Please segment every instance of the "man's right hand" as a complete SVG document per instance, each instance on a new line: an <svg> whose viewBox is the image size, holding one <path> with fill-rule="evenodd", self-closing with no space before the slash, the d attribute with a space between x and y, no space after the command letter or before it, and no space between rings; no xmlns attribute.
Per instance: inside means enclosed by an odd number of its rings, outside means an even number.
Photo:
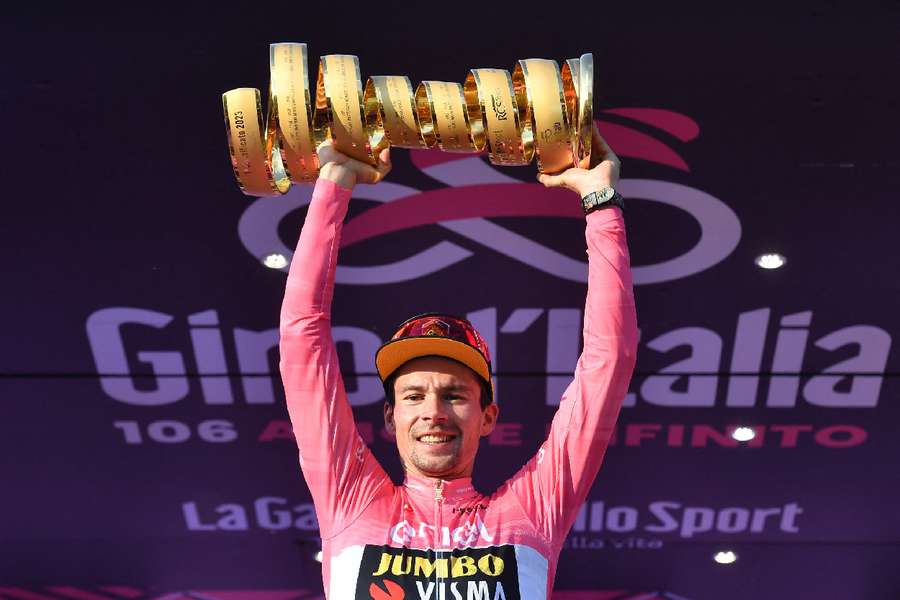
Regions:
<svg viewBox="0 0 900 600"><path fill-rule="evenodd" d="M383 179L391 169L390 154L390 148L385 148L380 152L378 166L373 166L347 156L334 148L333 140L327 140L319 146L317 151L320 164L319 177L329 180L347 189L352 189L356 183L376 184Z"/></svg>

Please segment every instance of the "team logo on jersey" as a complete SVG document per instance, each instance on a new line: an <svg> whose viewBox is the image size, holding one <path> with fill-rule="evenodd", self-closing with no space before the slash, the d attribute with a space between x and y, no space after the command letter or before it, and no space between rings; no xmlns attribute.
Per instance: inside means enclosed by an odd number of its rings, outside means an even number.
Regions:
<svg viewBox="0 0 900 600"><path fill-rule="evenodd" d="M354 599L362 600L521 600L515 548L509 545L439 551L367 545L364 550Z"/></svg>

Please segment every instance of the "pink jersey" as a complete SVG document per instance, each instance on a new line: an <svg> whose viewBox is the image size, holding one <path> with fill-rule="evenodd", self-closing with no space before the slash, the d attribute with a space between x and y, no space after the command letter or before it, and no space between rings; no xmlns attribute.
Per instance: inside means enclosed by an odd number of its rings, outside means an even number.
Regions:
<svg viewBox="0 0 900 600"><path fill-rule="evenodd" d="M407 475L403 485L395 486L359 435L344 388L330 328L330 314L340 234L351 192L323 178L317 183L290 270L281 316L281 369L290 415L299 449L301 467L315 504L323 543L323 573L326 595L330 600L478 600L549 599L560 549L599 469L635 364L637 329L623 217L618 207L597 211L587 216L586 236L589 260L589 279L584 322L584 346L571 383L564 394L547 438L534 456L491 496L478 493L468 478L443 481Z"/></svg>

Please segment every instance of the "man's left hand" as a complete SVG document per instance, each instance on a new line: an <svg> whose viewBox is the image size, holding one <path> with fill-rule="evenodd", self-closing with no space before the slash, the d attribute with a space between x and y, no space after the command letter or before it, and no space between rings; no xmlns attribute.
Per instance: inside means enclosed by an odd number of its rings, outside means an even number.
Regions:
<svg viewBox="0 0 900 600"><path fill-rule="evenodd" d="M621 164L619 159L601 136L595 122L592 132L591 168L587 169L572 167L556 175L544 174L538 174L538 180L547 187L563 187L576 193L582 198L592 192L598 192L606 187L615 187L618 183L620 175Z"/></svg>

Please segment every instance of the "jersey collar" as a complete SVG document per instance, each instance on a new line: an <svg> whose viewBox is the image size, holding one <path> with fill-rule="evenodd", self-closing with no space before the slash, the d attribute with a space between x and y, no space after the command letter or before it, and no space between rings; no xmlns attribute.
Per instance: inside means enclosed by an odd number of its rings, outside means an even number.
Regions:
<svg viewBox="0 0 900 600"><path fill-rule="evenodd" d="M405 474L404 485L411 493L418 495L425 495L431 497L435 497L436 488L441 487L441 493L444 498L456 498L478 495L472 484L472 478L461 478L449 480L441 480L409 474Z"/></svg>

